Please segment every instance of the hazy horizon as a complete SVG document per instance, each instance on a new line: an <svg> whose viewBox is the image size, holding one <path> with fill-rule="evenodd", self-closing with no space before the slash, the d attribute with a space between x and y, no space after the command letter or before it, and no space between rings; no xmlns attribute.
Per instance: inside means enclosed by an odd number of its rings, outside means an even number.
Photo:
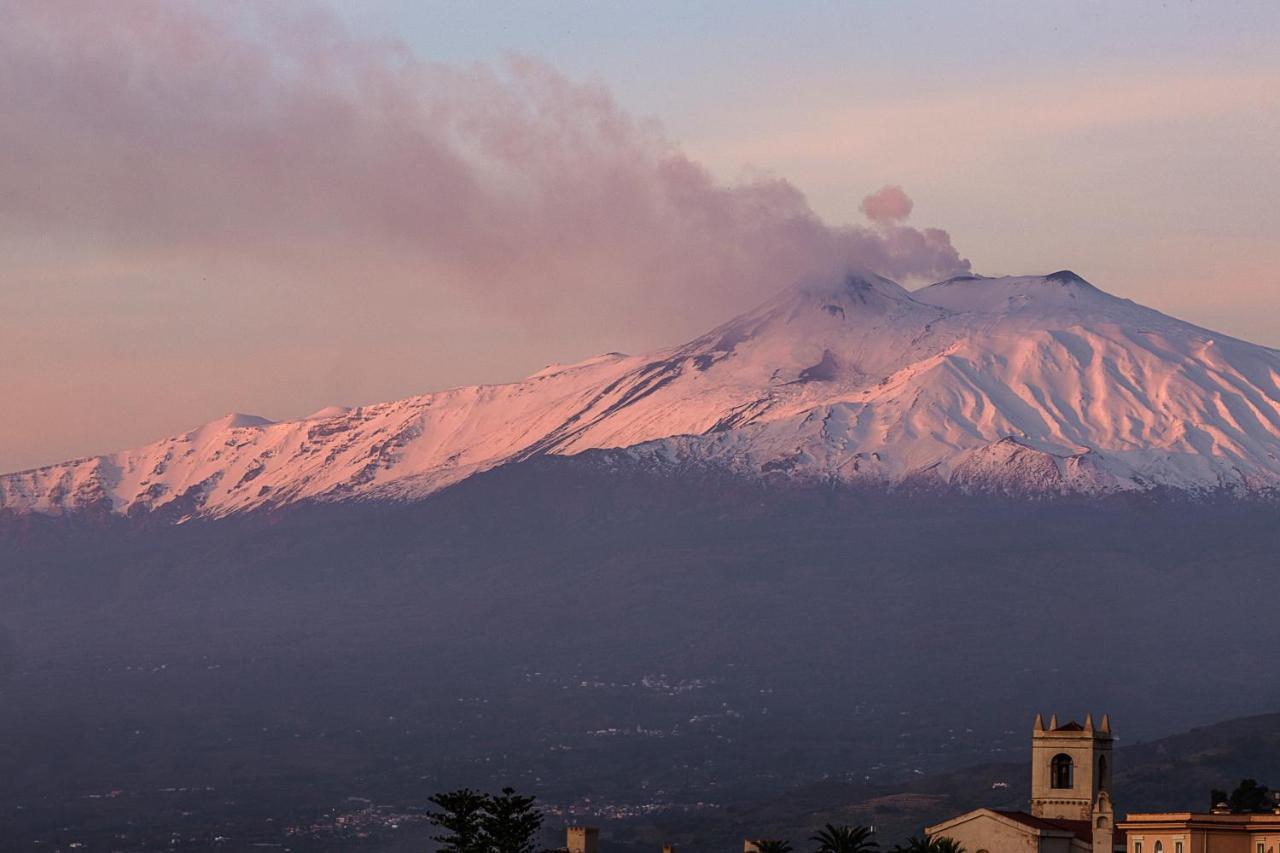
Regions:
<svg viewBox="0 0 1280 853"><path fill-rule="evenodd" d="M646 853L744 849L942 853L1070 850L1118 853L1230 829L1248 846L1280 835L1265 768L1280 765L1280 683L1257 675L1280 638L1280 213L1280 4L1270 1L969 0L587 3L580 0L0 0L0 732L0 853L37 849L435 853Z"/></svg>

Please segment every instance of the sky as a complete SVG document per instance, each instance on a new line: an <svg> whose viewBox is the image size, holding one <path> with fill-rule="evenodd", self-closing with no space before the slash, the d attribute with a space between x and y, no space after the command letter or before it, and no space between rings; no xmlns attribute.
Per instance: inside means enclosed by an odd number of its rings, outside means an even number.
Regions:
<svg viewBox="0 0 1280 853"><path fill-rule="evenodd" d="M469 383L513 381L551 363L678 344L792 283L864 265L916 286L964 269L991 275L1073 269L1101 288L1228 334L1280 347L1280 5L1265 2L645 3L289 2L262 4L0 1L0 295L0 471L141 445L237 410L285 420L334 404L372 403Z"/></svg>

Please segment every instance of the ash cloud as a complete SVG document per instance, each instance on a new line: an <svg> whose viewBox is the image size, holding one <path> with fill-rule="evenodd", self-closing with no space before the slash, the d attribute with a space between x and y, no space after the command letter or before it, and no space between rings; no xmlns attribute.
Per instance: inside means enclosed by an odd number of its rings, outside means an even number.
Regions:
<svg viewBox="0 0 1280 853"><path fill-rule="evenodd" d="M572 81L542 62L516 56L500 67L447 65L418 58L402 44L354 39L327 13L307 7L36 1L6 3L0 11L0 224L74 249L83 266L131 270L217 270L205 286L233 294L262 289L286 293L308 312L326 312L358 290L361 312L448 308L453 301L535 320L562 313L581 321L612 317L630 327L670 332L671 316L690 317L694 330L786 285L864 267L894 278L940 278L969 269L943 230L902 226L912 203L898 187L886 187L862 205L875 227L827 224L815 214L798 188L776 177L725 185L683 153L656 124L632 118L596 83Z"/></svg>
<svg viewBox="0 0 1280 853"><path fill-rule="evenodd" d="M879 224L890 224L899 223L909 217L914 204L899 185L886 185L877 191L864 197L859 209L873 222Z"/></svg>

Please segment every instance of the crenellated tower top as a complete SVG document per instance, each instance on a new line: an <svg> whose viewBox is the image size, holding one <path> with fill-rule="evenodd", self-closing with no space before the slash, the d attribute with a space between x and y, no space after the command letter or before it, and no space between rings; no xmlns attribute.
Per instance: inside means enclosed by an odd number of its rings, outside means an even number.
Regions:
<svg viewBox="0 0 1280 853"><path fill-rule="evenodd" d="M1060 725L1056 714L1051 715L1048 726L1044 724L1042 715L1037 714L1033 725L1031 813L1038 817L1090 820L1101 793L1110 796L1113 737L1108 714L1103 714L1099 725L1095 726L1091 712L1085 716L1083 725L1073 720Z"/></svg>

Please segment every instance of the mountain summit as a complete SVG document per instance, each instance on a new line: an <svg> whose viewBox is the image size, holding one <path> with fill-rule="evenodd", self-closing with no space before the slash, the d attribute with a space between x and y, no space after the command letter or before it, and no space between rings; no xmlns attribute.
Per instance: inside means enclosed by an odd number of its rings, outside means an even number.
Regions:
<svg viewBox="0 0 1280 853"><path fill-rule="evenodd" d="M800 286L682 346L636 357L613 352L571 365L552 365L515 384L459 388L374 406L324 409L302 420L277 423L237 414L143 448L0 476L0 508L49 513L94 509L123 513L165 508L177 518L222 515L307 500L417 499L483 470L541 455L613 449L637 465L716 467L751 476L1016 493L1097 493L1166 489L1256 496L1280 487L1280 352L1208 331L1102 291L1066 269L1046 276L952 278L912 292L880 276L859 273L836 283Z"/></svg>

